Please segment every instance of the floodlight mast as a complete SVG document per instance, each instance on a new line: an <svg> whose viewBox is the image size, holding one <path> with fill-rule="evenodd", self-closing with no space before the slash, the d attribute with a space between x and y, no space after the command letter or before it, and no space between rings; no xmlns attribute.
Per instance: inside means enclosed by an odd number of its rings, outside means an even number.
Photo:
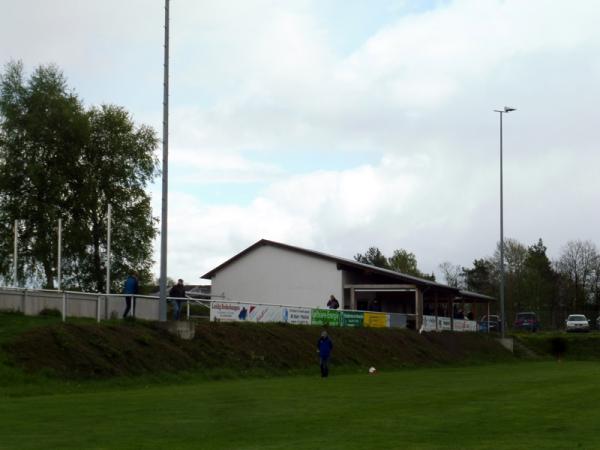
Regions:
<svg viewBox="0 0 600 450"><path fill-rule="evenodd" d="M169 94L169 0L165 0L165 27L164 50L164 86L163 93L163 150L162 173L162 201L161 224L161 244L160 285L159 312L159 321L164 322L167 318L166 288L167 268L167 230L168 202L168 154Z"/></svg>
<svg viewBox="0 0 600 450"><path fill-rule="evenodd" d="M504 261L504 243L503 220L503 114L505 114L516 110L516 108L506 106L501 110L493 110L499 113L500 125L500 271L501 275L500 284L501 321L501 338L505 338L506 321L505 316L505 284Z"/></svg>

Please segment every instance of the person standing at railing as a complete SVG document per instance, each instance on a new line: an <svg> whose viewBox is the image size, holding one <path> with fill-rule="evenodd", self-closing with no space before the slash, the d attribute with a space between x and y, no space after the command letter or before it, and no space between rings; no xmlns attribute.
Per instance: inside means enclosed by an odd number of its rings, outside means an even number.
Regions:
<svg viewBox="0 0 600 450"><path fill-rule="evenodd" d="M139 293L139 285L138 280L134 272L130 272L130 273L124 284L123 294L125 294L126 307L123 315L123 319L127 317L130 311L132 311L132 317L135 317L135 301L136 303L135 295Z"/></svg>
<svg viewBox="0 0 600 450"><path fill-rule="evenodd" d="M177 284L172 287L169 292L169 297L180 298L186 298L184 283L182 279L179 279ZM173 314L173 320L179 320L182 306L184 300L172 300L174 309Z"/></svg>
<svg viewBox="0 0 600 450"><path fill-rule="evenodd" d="M336 299L334 295L330 295L330 298L327 304L328 309L338 309L340 305L339 304L338 300Z"/></svg>

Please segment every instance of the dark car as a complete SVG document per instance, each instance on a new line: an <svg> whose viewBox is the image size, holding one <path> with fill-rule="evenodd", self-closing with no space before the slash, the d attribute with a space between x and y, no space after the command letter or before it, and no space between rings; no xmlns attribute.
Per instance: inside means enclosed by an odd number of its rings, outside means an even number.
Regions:
<svg viewBox="0 0 600 450"><path fill-rule="evenodd" d="M479 331L483 332L487 332L488 330L492 332L497 332L501 331L501 321L499 315L490 315L488 321L488 316L482 316L479 322Z"/></svg>
<svg viewBox="0 0 600 450"><path fill-rule="evenodd" d="M536 313L532 312L521 312L516 314L516 319L514 323L514 330L522 330L534 332L538 331L540 328L540 324L538 319Z"/></svg>

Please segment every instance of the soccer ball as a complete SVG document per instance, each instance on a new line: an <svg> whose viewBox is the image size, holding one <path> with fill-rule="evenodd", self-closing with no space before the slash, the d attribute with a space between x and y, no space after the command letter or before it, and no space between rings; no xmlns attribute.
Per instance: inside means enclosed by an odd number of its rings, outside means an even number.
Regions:
<svg viewBox="0 0 600 450"><path fill-rule="evenodd" d="M369 374L372 375L376 374L377 372L376 368L374 367L370 367L369 370Z"/></svg>

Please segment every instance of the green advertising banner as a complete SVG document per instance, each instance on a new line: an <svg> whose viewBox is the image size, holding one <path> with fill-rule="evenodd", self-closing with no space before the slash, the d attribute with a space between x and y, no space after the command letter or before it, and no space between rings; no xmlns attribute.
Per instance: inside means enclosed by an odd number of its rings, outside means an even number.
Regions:
<svg viewBox="0 0 600 450"><path fill-rule="evenodd" d="M342 311L342 325L345 327L362 327L364 320L364 313L360 311Z"/></svg>
<svg viewBox="0 0 600 450"><path fill-rule="evenodd" d="M313 309L311 315L311 323L314 325L318 325L341 326L341 316L340 312L336 310L320 309Z"/></svg>

